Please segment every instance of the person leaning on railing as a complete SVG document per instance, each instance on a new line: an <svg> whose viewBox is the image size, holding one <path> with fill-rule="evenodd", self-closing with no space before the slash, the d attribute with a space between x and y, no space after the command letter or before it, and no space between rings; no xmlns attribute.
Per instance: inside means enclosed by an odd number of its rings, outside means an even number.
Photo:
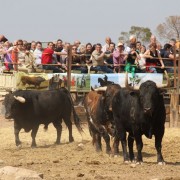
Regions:
<svg viewBox="0 0 180 180"><path fill-rule="evenodd" d="M149 49L145 52L144 56L146 57L146 72L153 73L162 73L162 69L164 69L164 64L160 54L157 49L157 47L156 43L152 43L149 45ZM156 66L160 66L160 68L156 68Z"/></svg>
<svg viewBox="0 0 180 180"><path fill-rule="evenodd" d="M56 52L54 51L54 47L53 42L49 42L47 48L45 49L44 50L42 54L42 59L43 69L46 70L52 70L54 74L55 73L59 73L64 72L56 66L52 64L53 62L52 63L53 59L53 54L57 54L61 55L61 52ZM61 65L59 62L57 64Z"/></svg>
<svg viewBox="0 0 180 180"><path fill-rule="evenodd" d="M16 45L13 48L11 56L12 60L14 64L14 70L17 71L26 71L27 67L26 69L25 60L25 54L26 56L25 50L23 45L23 41L22 40L18 40Z"/></svg>
<svg viewBox="0 0 180 180"><path fill-rule="evenodd" d="M3 69L9 71L13 69L12 61L11 57L11 53L12 49L11 44L10 45L9 41L6 41L4 44L3 48L2 46L2 51L1 52L4 57L4 62L5 68Z"/></svg>
<svg viewBox="0 0 180 180"><path fill-rule="evenodd" d="M169 73L174 73L174 67L173 69L174 65L174 56L173 52L171 52L172 45L167 43L165 44L163 49L161 49L160 53L162 58L169 58L167 59L163 59L163 62L165 66L165 70ZM168 67L167 69L166 66L170 66L170 68Z"/></svg>
<svg viewBox="0 0 180 180"><path fill-rule="evenodd" d="M134 78L135 77L135 73L137 68L138 60L139 62L140 57L136 51L136 45L137 44L133 43L131 44L130 45L130 51L128 53L126 61L125 71L131 73L132 73L132 77Z"/></svg>
<svg viewBox="0 0 180 180"><path fill-rule="evenodd" d="M92 54L91 57L92 62L93 66L92 65L91 70L98 72L96 71L102 71L106 73L113 73L113 70L109 68L105 65L104 61L111 56L113 55L111 54L106 54L101 51L102 47L101 44L97 43L95 49Z"/></svg>
<svg viewBox="0 0 180 180"><path fill-rule="evenodd" d="M36 68L40 67L42 59L42 43L40 42L36 42L36 48L33 53L35 58L35 60L34 64Z"/></svg>
<svg viewBox="0 0 180 180"><path fill-rule="evenodd" d="M31 43L26 43L28 44L24 45L25 53L25 66L28 73L30 73L35 72L35 58L33 52L31 50Z"/></svg>
<svg viewBox="0 0 180 180"><path fill-rule="evenodd" d="M117 74L118 73L124 70L124 66L120 66L120 64L125 64L125 61L127 57L127 53L124 52L124 44L120 42L119 42L116 49L113 53L113 58L114 70Z"/></svg>
<svg viewBox="0 0 180 180"><path fill-rule="evenodd" d="M87 73L87 68L85 66L81 66L81 64L83 64L80 52L78 54L77 50L78 50L76 45L73 45L72 48L72 68L70 69L75 70L81 71L81 73ZM85 62L84 63L85 65Z"/></svg>
<svg viewBox="0 0 180 180"><path fill-rule="evenodd" d="M114 70L113 61L113 55L110 56L110 57L105 60L105 63L109 66L107 67L111 69ZM113 42L111 42L108 49L106 50L105 54L113 54L113 53L115 49L115 43Z"/></svg>
<svg viewBox="0 0 180 180"><path fill-rule="evenodd" d="M34 58L35 60L33 53L31 52L30 51L31 46L30 43L28 43L24 45L23 46L23 42L22 40L18 40L17 43L18 44L14 46L12 51L11 56L14 66L14 70L17 71L29 72L33 72L34 68Z"/></svg>

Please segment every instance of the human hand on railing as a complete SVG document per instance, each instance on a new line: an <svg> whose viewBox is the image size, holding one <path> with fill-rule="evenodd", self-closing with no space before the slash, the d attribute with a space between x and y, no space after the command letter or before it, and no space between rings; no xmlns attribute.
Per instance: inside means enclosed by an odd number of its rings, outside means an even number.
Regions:
<svg viewBox="0 0 180 180"><path fill-rule="evenodd" d="M57 62L58 65L63 65L59 62Z"/></svg>
<svg viewBox="0 0 180 180"><path fill-rule="evenodd" d="M162 64L161 69L164 69L166 67L163 65Z"/></svg>
<svg viewBox="0 0 180 180"><path fill-rule="evenodd" d="M90 64L91 62L91 60L86 60L86 64Z"/></svg>

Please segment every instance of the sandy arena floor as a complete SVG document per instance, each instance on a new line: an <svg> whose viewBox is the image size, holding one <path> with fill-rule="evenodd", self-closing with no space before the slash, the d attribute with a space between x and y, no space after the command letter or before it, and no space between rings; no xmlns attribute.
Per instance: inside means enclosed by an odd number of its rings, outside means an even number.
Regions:
<svg viewBox="0 0 180 180"><path fill-rule="evenodd" d="M30 147L31 143L31 138L30 133L26 133L22 130L20 134L20 138L23 143L21 149L16 148L14 140L13 127L13 121L7 121L1 115L0 122L0 159L5 163L0 164L0 168L7 165L31 169L44 174L44 179L51 180L56 180L66 179L71 180L80 179L85 180L95 179L99 180L104 179L109 180L124 179L122 180L131 179L144 179L142 180L151 179L164 179L169 180L180 179L180 129L171 129L167 128L165 134L163 141L163 148L162 152L167 163L167 165L161 166L156 164L156 152L154 146L154 139L150 140L144 137L144 144L143 153L144 161L143 165L138 165L134 166L131 164L124 164L123 162L122 155L116 158L110 157L106 154L104 149L102 153L96 153L95 149L92 144L90 135L86 125L83 125L85 132L82 139L75 126L73 126L73 135L76 142L68 143L68 130L64 125L61 139L62 145L54 145L56 134L54 127L50 124L48 131L44 133L43 126L40 126L36 140L38 148L33 149ZM81 143L83 144L81 147L77 146ZM103 147L105 149L104 140L103 142Z"/></svg>

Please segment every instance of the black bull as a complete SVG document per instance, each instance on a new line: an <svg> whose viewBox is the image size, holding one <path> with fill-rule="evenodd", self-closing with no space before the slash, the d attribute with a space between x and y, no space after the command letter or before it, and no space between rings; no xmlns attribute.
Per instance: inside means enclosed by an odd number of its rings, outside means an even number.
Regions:
<svg viewBox="0 0 180 180"><path fill-rule="evenodd" d="M80 120L77 115L74 108L70 93L64 88L58 90L40 91L30 91L26 90L22 91L23 90L15 91L14 93L6 95L4 100L5 110L5 118L14 118L14 127L15 141L17 146L21 144L19 137L19 133L22 128L27 132L32 130L31 134L32 138L32 147L36 146L35 138L40 124L44 124L46 129L48 126L48 124L52 122L57 131L57 135L56 144L60 144L60 140L62 131L62 126L61 124L63 119L68 128L69 132L69 140L70 142L74 141L72 134L72 130L71 113L73 110L74 121L76 126L81 133L82 130L80 124Z"/></svg>
<svg viewBox="0 0 180 180"><path fill-rule="evenodd" d="M161 145L164 132L164 127L166 115L165 108L163 100L163 96L162 93L165 92L161 89L158 89L155 83L151 81L147 81L142 83L139 90L135 91L130 90L126 89L120 89L118 93L114 97L112 103L112 108L114 120L116 131L114 142L114 153L119 154L118 145L119 147L119 141L121 141L123 152L124 161L134 160L133 143L135 139L137 147L137 162L140 163L143 161L142 154L141 152L143 147L142 137L143 133L146 137L151 138L153 134L155 137L155 145L157 152L157 162L163 164L164 162L163 157L161 151L162 145ZM129 132L128 140L129 156L127 152L126 132Z"/></svg>

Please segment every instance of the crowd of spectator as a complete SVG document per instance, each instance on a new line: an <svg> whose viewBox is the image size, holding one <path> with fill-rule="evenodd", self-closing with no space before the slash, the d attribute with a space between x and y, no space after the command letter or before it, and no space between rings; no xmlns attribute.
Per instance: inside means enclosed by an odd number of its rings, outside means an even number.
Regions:
<svg viewBox="0 0 180 180"><path fill-rule="evenodd" d="M1 68L4 70L9 71L11 70L28 72L34 72L38 69L49 70L53 71L55 73L61 73L67 71L68 58L68 49L71 45L72 55L72 70L76 71L80 71L82 73L88 73L89 71L109 73L119 73L123 71L131 72L134 77L135 72L142 73L148 72L151 73L162 73L165 68L169 73L174 73L175 54L176 56L175 49L177 43L175 39L172 39L162 47L162 45L156 40L156 36L152 35L149 42L149 45L145 46L141 42L137 40L136 36L131 35L128 43L124 44L124 42L119 42L116 44L112 41L110 37L105 37L105 43L103 46L99 43L93 45L92 43L83 44L78 40L74 41L72 45L68 42L64 42L60 39L54 42L48 42L46 48L42 48L42 43L38 41L37 42L33 41L30 43L25 40L17 40L12 43L6 38L2 35L0 35L0 52Z"/></svg>

